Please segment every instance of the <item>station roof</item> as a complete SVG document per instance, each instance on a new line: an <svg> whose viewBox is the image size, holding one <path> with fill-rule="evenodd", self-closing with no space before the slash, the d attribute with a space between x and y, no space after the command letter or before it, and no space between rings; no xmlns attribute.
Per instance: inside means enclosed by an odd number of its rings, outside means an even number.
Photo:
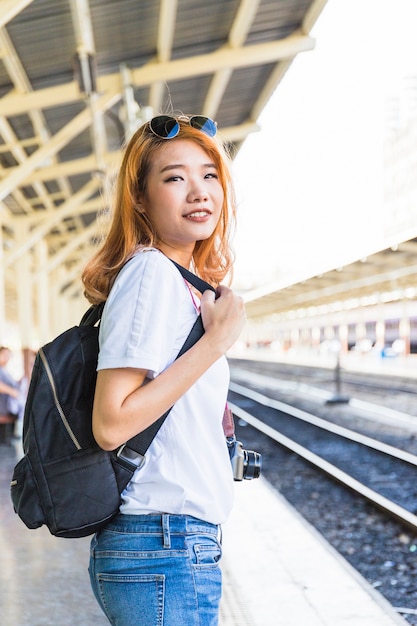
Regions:
<svg viewBox="0 0 417 626"><path fill-rule="evenodd" d="M270 285L266 285L247 293L245 297L247 315L251 318L258 318L274 314L295 314L302 309L317 308L330 305L337 308L342 303L352 305L356 300L359 307L380 302L385 302L406 297L417 299L417 237L391 247L383 249L367 257L344 266L335 268L317 275L307 276L302 280L293 284L286 284L282 281Z"/></svg>
<svg viewBox="0 0 417 626"><path fill-rule="evenodd" d="M6 312L13 320L16 306L16 265L23 256L43 245L43 252L30 255L32 276L60 269L58 289L80 289L79 274L99 230L98 216L105 207L103 196L103 175L111 165L117 164L128 121L137 126L150 117L148 106L156 113L174 110L184 113L201 113L216 119L222 136L237 151L249 133L258 130L257 118L297 54L312 49L315 41L308 35L327 0L129 0L1 0L0 6L0 195L6 294Z"/></svg>

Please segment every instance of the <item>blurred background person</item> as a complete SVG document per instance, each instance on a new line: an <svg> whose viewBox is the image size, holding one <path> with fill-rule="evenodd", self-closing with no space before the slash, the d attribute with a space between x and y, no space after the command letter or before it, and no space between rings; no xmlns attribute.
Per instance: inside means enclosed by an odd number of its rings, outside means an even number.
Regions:
<svg viewBox="0 0 417 626"><path fill-rule="evenodd" d="M21 412L22 404L21 400L20 387L19 383L15 380L7 368L11 355L10 349L2 345L0 348L0 443L4 443L9 444L14 434L15 426Z"/></svg>

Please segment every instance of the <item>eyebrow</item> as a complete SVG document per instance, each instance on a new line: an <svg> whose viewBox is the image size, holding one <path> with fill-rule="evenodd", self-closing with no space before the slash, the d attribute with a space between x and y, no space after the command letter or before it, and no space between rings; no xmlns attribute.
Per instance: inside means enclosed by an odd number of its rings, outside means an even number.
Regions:
<svg viewBox="0 0 417 626"><path fill-rule="evenodd" d="M185 169L186 167L185 165L181 164L168 164L168 165L164 167L160 170L160 174L174 169ZM204 163L206 164L202 164L202 168L212 168L216 169L216 165L213 163Z"/></svg>

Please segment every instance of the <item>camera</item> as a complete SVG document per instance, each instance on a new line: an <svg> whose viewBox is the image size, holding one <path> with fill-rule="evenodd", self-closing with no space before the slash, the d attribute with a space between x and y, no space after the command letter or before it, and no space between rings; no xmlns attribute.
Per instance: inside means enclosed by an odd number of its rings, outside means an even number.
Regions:
<svg viewBox="0 0 417 626"><path fill-rule="evenodd" d="M234 481L240 481L244 479L250 480L260 476L262 465L262 457L259 453L249 450L244 449L242 443L236 440L236 437L227 438L227 442L233 473Z"/></svg>

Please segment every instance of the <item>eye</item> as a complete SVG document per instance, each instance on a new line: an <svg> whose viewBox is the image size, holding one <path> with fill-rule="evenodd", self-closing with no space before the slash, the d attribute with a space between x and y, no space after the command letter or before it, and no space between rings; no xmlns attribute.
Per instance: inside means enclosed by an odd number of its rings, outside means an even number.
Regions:
<svg viewBox="0 0 417 626"><path fill-rule="evenodd" d="M217 173L215 172L210 172L205 175L205 178L212 179L218 179L219 177Z"/></svg>
<svg viewBox="0 0 417 626"><path fill-rule="evenodd" d="M175 182L183 179L182 178L180 175L173 175L164 180L166 181L164 182Z"/></svg>

